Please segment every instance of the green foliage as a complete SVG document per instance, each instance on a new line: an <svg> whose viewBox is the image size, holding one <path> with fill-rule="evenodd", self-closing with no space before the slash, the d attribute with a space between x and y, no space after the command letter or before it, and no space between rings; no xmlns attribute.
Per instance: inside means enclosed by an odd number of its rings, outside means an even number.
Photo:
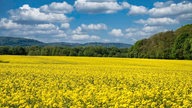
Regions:
<svg viewBox="0 0 192 108"><path fill-rule="evenodd" d="M145 39L137 41L129 50L128 53L128 57L141 58L149 58L168 59L192 59L192 24L188 25L187 25L180 28L174 32L173 31L169 31L156 34L148 39Z"/></svg>
<svg viewBox="0 0 192 108"><path fill-rule="evenodd" d="M124 48L108 47L95 46L79 47L63 47L45 46L35 46L21 47L5 46L1 46L0 49L0 55L6 54L11 55L30 55L37 56L35 55L50 56L83 56L100 57L127 57L127 54L128 48Z"/></svg>

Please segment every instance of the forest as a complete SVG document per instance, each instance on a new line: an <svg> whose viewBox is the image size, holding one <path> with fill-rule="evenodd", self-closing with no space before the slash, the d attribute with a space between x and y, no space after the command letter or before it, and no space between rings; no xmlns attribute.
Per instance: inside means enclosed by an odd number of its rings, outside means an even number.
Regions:
<svg viewBox="0 0 192 108"><path fill-rule="evenodd" d="M5 55L3 54L10 55L23 55L42 56L81 56L98 57L127 57L127 54L128 48L124 48L110 47L94 46L80 47L65 47L47 46L42 47L40 46L30 46L26 47L20 46L13 47L15 46L1 46L0 49L0 55Z"/></svg>
<svg viewBox="0 0 192 108"><path fill-rule="evenodd" d="M141 58L148 58L167 59L192 59L192 24L188 24L180 28L175 31L170 31L158 33L150 37L150 38L137 41L134 46L131 47L128 52L128 57Z"/></svg>

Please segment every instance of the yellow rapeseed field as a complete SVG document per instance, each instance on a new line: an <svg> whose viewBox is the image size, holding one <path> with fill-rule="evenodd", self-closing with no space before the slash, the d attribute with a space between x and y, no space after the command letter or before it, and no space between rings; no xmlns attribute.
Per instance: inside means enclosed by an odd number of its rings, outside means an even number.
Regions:
<svg viewBox="0 0 192 108"><path fill-rule="evenodd" d="M177 108L181 107L188 108L192 108L192 61L176 60L129 59L123 58L102 58L80 57L69 57L57 56L53 57L41 56L0 56L0 107L41 108L48 107L69 108L102 108L100 107L109 108L151 108L155 107L162 108Z"/></svg>

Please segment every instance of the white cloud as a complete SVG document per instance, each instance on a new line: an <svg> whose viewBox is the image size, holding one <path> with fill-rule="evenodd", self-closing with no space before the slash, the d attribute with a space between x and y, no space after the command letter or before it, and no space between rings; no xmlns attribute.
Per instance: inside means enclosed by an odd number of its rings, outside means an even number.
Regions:
<svg viewBox="0 0 192 108"><path fill-rule="evenodd" d="M150 18L143 20L145 19L142 19L135 21L137 23L150 26L165 26L177 24L182 23L184 21L191 21L192 19L192 3L184 1L179 3L174 3L174 1L168 1L166 2L156 2L154 3L154 7L148 10L149 11L145 13L148 13L150 16Z"/></svg>
<svg viewBox="0 0 192 108"><path fill-rule="evenodd" d="M159 27L155 26L145 26L142 30L146 32L151 32L156 31L160 28Z"/></svg>
<svg viewBox="0 0 192 108"><path fill-rule="evenodd" d="M0 34L6 36L12 36L14 33L14 36L22 37L26 37L40 40L45 42L62 41L96 41L100 40L100 37L96 35L90 34L88 34L90 30L97 30L95 31L102 30L107 30L107 26L106 25L102 23L96 24L83 24L75 29L76 30L70 30L69 18L64 14L71 12L64 9L66 9L69 7L62 8L62 5L66 5L64 1L63 4L57 3L53 3L49 5L45 5L39 8L33 8L26 4L17 9L9 11L10 15L9 19L4 18L0 19ZM63 9L63 12L60 11ZM44 10L41 9L45 8L44 9ZM60 8L61 10L58 9ZM68 29L67 31L65 30Z"/></svg>
<svg viewBox="0 0 192 108"><path fill-rule="evenodd" d="M58 27L53 24L49 23L50 24L37 24L34 26L36 30L37 29L46 30L50 30L54 29L55 30L60 29Z"/></svg>
<svg viewBox="0 0 192 108"><path fill-rule="evenodd" d="M76 29L71 32L74 34L82 34L82 28L81 27L77 27Z"/></svg>
<svg viewBox="0 0 192 108"><path fill-rule="evenodd" d="M93 35L89 37L91 38L90 39L95 41L100 39L100 37L98 36Z"/></svg>
<svg viewBox="0 0 192 108"><path fill-rule="evenodd" d="M192 13L192 3L188 2L175 3L171 2L164 2L166 3L162 2L156 2L154 5L155 7L149 10L149 13L151 16L158 17L174 16L175 16L188 13Z"/></svg>
<svg viewBox="0 0 192 108"><path fill-rule="evenodd" d="M177 20L166 17L162 18L149 18L146 20L141 19L135 22L141 24L154 26L165 25L177 24L179 22Z"/></svg>
<svg viewBox="0 0 192 108"><path fill-rule="evenodd" d="M0 35L9 36L26 37L40 40L46 42L52 42L55 40L61 39L62 40L67 38L68 34L61 29L68 29L70 26L69 22L70 20L71 19L64 15L64 13L67 13L73 10L67 10L68 7L62 8L62 6L67 6L66 2L61 3L57 3L53 2L55 3L48 5L48 9L45 13L45 11L40 11L40 8L33 8L26 4L18 8L19 9L11 10L9 11L10 15L9 18L1 18L0 21ZM59 11L63 11L64 12L59 12Z"/></svg>
<svg viewBox="0 0 192 108"><path fill-rule="evenodd" d="M114 13L127 7L129 5L124 2L121 4L120 4L115 0L76 0L74 6L75 7L77 11L85 13L89 13L93 14L98 13Z"/></svg>
<svg viewBox="0 0 192 108"><path fill-rule="evenodd" d="M76 35L72 35L72 39L75 40L82 40L89 39L89 35L82 35L74 34Z"/></svg>
<svg viewBox="0 0 192 108"><path fill-rule="evenodd" d="M46 13L40 12L39 8L32 8L28 5L26 4L24 5L18 9L9 11L10 15L11 15L11 19L14 21L22 23L43 23L50 22L48 23L52 22L50 23L55 22L69 22L70 19L68 18L63 14L50 13Z"/></svg>
<svg viewBox="0 0 192 108"><path fill-rule="evenodd" d="M190 2L186 2L186 1L178 3L174 3L173 1L169 1L165 2L156 2L154 3L154 7L148 10L146 7L142 6L131 5L126 2L124 2L128 4L127 7L128 8L130 9L129 14L148 14L154 17L166 17L175 16L188 13L192 13L192 3Z"/></svg>
<svg viewBox="0 0 192 108"><path fill-rule="evenodd" d="M60 27L64 29L69 29L70 28L70 24L68 23L62 23Z"/></svg>
<svg viewBox="0 0 192 108"><path fill-rule="evenodd" d="M143 39L143 38L146 38L152 35L153 33L150 32L146 32L142 30L142 28L133 28L133 29L137 29L137 31L134 31L134 32L126 32L124 36L126 38L130 41L130 43L134 44L137 40ZM129 29L129 28L128 28ZM132 28L131 29L132 29Z"/></svg>
<svg viewBox="0 0 192 108"><path fill-rule="evenodd" d="M103 39L102 41L106 43L112 42L108 39Z"/></svg>
<svg viewBox="0 0 192 108"><path fill-rule="evenodd" d="M17 29L22 28L22 25L16 23L11 20L4 18L3 17L0 21L0 28L3 29L12 29L19 28Z"/></svg>
<svg viewBox="0 0 192 108"><path fill-rule="evenodd" d="M74 34L83 34L88 31L94 31L103 30L107 30L107 25L103 24L104 23L101 23L97 24L91 24L87 25L85 24L81 24L81 26L79 26L74 30L71 32Z"/></svg>
<svg viewBox="0 0 192 108"><path fill-rule="evenodd" d="M130 8L129 14L147 14L148 10L147 8L143 6L139 6L131 5Z"/></svg>
<svg viewBox="0 0 192 108"><path fill-rule="evenodd" d="M47 38L50 37L55 37L53 38L61 37L65 37L67 36L66 33L57 26L53 24L38 24L34 25L23 25L25 28L19 30L22 30L21 34L23 32L24 34L22 35L29 36L37 36L41 37L42 36L46 36Z"/></svg>
<svg viewBox="0 0 192 108"><path fill-rule="evenodd" d="M133 28L128 28L124 31L129 32L134 32L138 30L139 29Z"/></svg>
<svg viewBox="0 0 192 108"><path fill-rule="evenodd" d="M95 41L100 39L100 37L98 36L90 35L92 36L85 34L76 34L72 35L72 40L76 41L80 41L85 40L83 41L87 40L91 40Z"/></svg>
<svg viewBox="0 0 192 108"><path fill-rule="evenodd" d="M72 34L71 39L75 41L95 41L100 40L100 37L95 35L90 35L86 32L92 30L106 30L107 28L108 27L104 24L100 23L98 24L88 24L90 25L80 24L82 25L76 28L76 29L72 31Z"/></svg>
<svg viewBox="0 0 192 108"><path fill-rule="evenodd" d="M138 28L136 32L126 32L124 36L128 38L136 38L134 39L138 38L138 39L152 35L151 34L151 33L143 31L141 27L139 30Z"/></svg>
<svg viewBox="0 0 192 108"><path fill-rule="evenodd" d="M66 2L65 1L61 3L54 2L49 5L44 5L40 7L40 11L48 13L53 13L62 14L71 13L73 10L73 6L72 6Z"/></svg>
<svg viewBox="0 0 192 108"><path fill-rule="evenodd" d="M168 30L160 26L144 26L141 30L144 32L154 34L160 32L166 31Z"/></svg>
<svg viewBox="0 0 192 108"><path fill-rule="evenodd" d="M128 9L132 6L130 4L126 2L122 2L121 6L122 6L123 9Z"/></svg>
<svg viewBox="0 0 192 108"><path fill-rule="evenodd" d="M112 31L108 34L110 34L117 37L123 36L125 34L123 34L121 29L112 29Z"/></svg>
<svg viewBox="0 0 192 108"><path fill-rule="evenodd" d="M192 20L192 13L186 13L188 14L184 14L177 16L177 20L181 20L179 21L186 20Z"/></svg>
<svg viewBox="0 0 192 108"><path fill-rule="evenodd" d="M128 28L125 30L126 34L125 32L125 37L129 38L133 38L139 40L137 39L145 38L149 37L157 33L161 32L168 31L167 29L162 26L143 26L145 27L133 28Z"/></svg>
<svg viewBox="0 0 192 108"><path fill-rule="evenodd" d="M88 24L90 25L83 24L80 26L82 29L83 30L106 30L107 28L108 27L104 24L100 23L98 24Z"/></svg>
<svg viewBox="0 0 192 108"><path fill-rule="evenodd" d="M175 2L171 1L167 1L165 2L156 2L153 4L155 8L160 8L167 7Z"/></svg>
<svg viewBox="0 0 192 108"><path fill-rule="evenodd" d="M50 40L48 41L51 41L51 38L63 37L65 38L67 36L65 32L59 29L59 27L55 25L50 23L48 24L36 24L32 25L18 24L14 22L11 20L3 18L3 19L0 20L0 32L1 36L2 34L6 36L12 36L27 37L36 38L38 39L44 37L45 39L49 38Z"/></svg>
<svg viewBox="0 0 192 108"><path fill-rule="evenodd" d="M78 0L81 1L94 2L116 2L116 0Z"/></svg>

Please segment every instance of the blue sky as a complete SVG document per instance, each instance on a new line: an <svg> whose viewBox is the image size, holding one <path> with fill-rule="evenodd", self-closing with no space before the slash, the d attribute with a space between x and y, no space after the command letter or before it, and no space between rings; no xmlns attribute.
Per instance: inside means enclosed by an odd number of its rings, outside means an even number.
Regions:
<svg viewBox="0 0 192 108"><path fill-rule="evenodd" d="M145 1L141 0L37 0L0 0L0 36L24 37L27 38L36 39L45 42L76 42L80 43L91 42L119 42L133 44L138 40L145 38L147 38L156 33L170 30L174 30L186 24L192 24L192 1L174 0L158 0L160 1L153 0L149 0Z"/></svg>

